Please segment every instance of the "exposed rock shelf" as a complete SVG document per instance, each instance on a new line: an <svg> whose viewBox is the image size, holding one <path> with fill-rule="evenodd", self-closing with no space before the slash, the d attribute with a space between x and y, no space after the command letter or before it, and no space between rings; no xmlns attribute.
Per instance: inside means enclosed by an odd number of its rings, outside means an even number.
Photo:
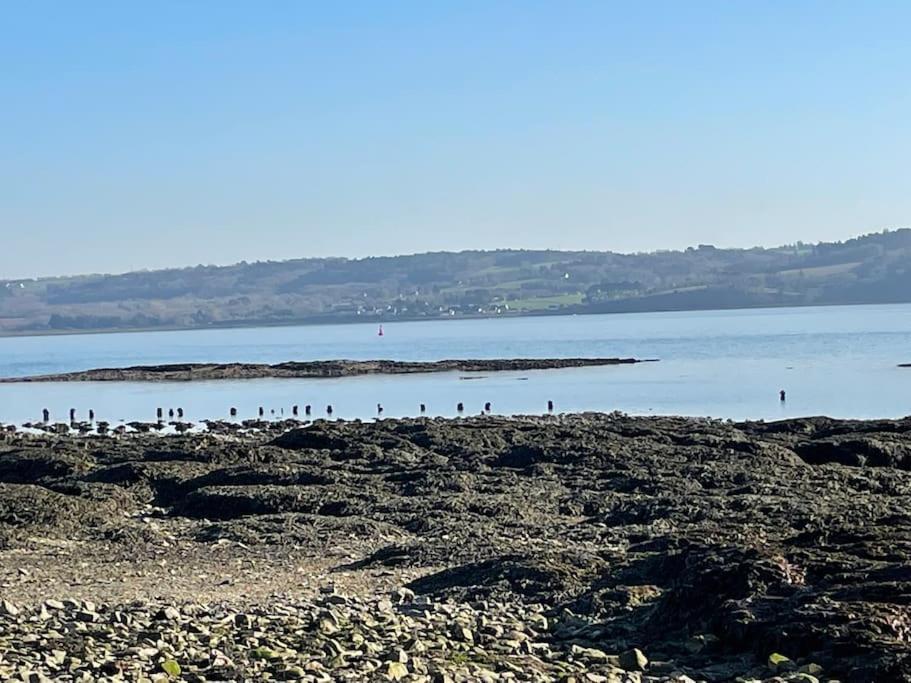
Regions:
<svg viewBox="0 0 911 683"><path fill-rule="evenodd" d="M843 421L820 418L761 423L590 414L531 418L410 419L369 422L317 422L288 430L268 423L254 433L71 437L0 432L0 677L4 680L141 680L204 680L605 681L898 681L911 679L909 596L911 592L911 420Z"/></svg>
<svg viewBox="0 0 911 683"><path fill-rule="evenodd" d="M446 372L451 371L470 372L523 371L631 364L647 361L631 358L559 358L555 359L497 359L445 360L430 362L414 362L383 360L360 361L346 360L291 362L268 364L231 363L225 364L195 363L96 369L67 373L18 377L0 378L2 383L25 382L126 381L176 381L271 378L328 378L374 374L400 374Z"/></svg>

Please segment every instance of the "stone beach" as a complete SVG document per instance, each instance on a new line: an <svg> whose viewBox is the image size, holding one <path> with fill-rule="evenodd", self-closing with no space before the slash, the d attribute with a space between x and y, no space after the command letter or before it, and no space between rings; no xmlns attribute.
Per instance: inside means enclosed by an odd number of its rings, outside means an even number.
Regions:
<svg viewBox="0 0 911 683"><path fill-rule="evenodd" d="M5 427L0 442L0 679L14 681L612 681L910 681L911 540L911 420L848 421L814 418L771 423L595 414L538 417L295 422L211 423L205 432L162 435L138 427L119 434L76 433L65 425L33 434Z"/></svg>

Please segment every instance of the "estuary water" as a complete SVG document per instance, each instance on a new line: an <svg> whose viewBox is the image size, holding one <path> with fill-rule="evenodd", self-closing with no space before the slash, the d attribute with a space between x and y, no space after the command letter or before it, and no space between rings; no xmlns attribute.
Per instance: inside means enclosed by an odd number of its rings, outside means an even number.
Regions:
<svg viewBox="0 0 911 683"><path fill-rule="evenodd" d="M186 419L227 418L229 407L236 407L241 418L255 416L258 406L290 417L290 406L312 404L317 417L332 403L335 418L371 418L381 402L386 417L415 415L423 401L430 415L454 415L457 402L464 402L467 414L477 413L488 400L497 414L542 413L551 399L559 412L620 410L632 414L675 414L740 419L770 419L823 414L838 417L896 417L911 414L911 370L896 367L911 360L911 304L489 319L386 323L381 337L375 324L365 324L0 338L0 377L66 372L94 368L186 362L271 362L335 359L433 360L458 358L616 356L660 359L655 363L608 367L471 375L455 373L325 379L280 379L179 383L54 383L0 385L0 422L15 423L38 419L44 406L60 421L74 407L82 419L91 407L99 420L153 420L156 408L184 408ZM779 402L779 389L787 390L787 401Z"/></svg>

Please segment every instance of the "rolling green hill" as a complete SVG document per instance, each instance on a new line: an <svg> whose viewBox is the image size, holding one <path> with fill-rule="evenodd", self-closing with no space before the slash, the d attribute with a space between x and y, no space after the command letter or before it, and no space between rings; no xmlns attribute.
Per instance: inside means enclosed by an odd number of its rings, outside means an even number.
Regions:
<svg viewBox="0 0 911 683"><path fill-rule="evenodd" d="M862 236L845 242L789 245L775 248L721 249L706 245L685 250L635 254L522 250L472 251L358 259L306 259L74 277L0 281L0 334L331 322L376 321L510 315L646 311L800 305L911 302L911 230L905 229Z"/></svg>

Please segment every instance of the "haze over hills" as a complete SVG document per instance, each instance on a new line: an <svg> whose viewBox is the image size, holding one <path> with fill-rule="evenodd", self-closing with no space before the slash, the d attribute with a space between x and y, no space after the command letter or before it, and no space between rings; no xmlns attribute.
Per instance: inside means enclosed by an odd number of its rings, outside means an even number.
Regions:
<svg viewBox="0 0 911 683"><path fill-rule="evenodd" d="M447 252L359 259L314 258L104 275L0 281L0 333L106 331L149 328L191 328L328 322L381 321L464 317L761 307L768 306L911 302L911 228L866 235L843 242L787 245L775 248L721 249L706 245L684 250L631 255L627 253L511 250Z"/></svg>

